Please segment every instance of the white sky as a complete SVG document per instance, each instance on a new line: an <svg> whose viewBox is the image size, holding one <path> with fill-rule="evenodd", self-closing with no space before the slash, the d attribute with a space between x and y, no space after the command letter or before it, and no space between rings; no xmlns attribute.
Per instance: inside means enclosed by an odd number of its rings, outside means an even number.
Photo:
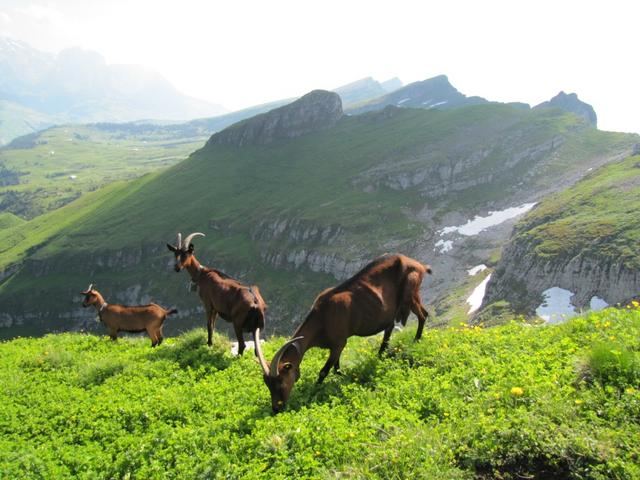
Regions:
<svg viewBox="0 0 640 480"><path fill-rule="evenodd" d="M233 1L166 0L0 0L0 34L20 39L39 49L56 52L71 45L99 51L109 62L143 65L157 70L184 93L220 104L231 110L305 93L317 87L330 89L370 75L381 81L397 75L405 84L444 73L461 92L500 101L523 101L535 105L562 91L575 92L597 110L600 129L640 132L640 43L638 35L640 4L637 0L577 1L562 0L512 1L386 1L326 0L319 2L296 0Z"/></svg>

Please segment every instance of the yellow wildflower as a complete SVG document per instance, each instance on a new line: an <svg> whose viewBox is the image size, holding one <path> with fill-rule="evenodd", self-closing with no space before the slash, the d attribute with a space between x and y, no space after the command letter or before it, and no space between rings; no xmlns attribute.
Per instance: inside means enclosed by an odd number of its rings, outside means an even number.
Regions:
<svg viewBox="0 0 640 480"><path fill-rule="evenodd" d="M575 402L576 405L581 405L583 402L584 401L580 399L576 399Z"/></svg>
<svg viewBox="0 0 640 480"><path fill-rule="evenodd" d="M524 394L524 390L520 387L512 387L510 391L511 394L518 397L523 395Z"/></svg>
<svg viewBox="0 0 640 480"><path fill-rule="evenodd" d="M635 393L636 389L632 387L628 387L625 389L625 393L631 395Z"/></svg>

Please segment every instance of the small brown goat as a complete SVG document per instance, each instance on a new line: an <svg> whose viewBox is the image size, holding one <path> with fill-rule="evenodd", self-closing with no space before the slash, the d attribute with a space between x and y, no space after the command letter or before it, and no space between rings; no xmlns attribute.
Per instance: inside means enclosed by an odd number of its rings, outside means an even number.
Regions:
<svg viewBox="0 0 640 480"><path fill-rule="evenodd" d="M411 310L418 318L418 327L415 340L420 339L428 313L421 301L419 290L425 273L431 273L430 267L401 254L390 254L376 259L351 278L337 286L323 291L316 299L304 322L297 329L290 340L285 343L275 355L270 365L266 361L258 343L257 349L265 383L270 390L273 411L277 413L284 408L294 384L300 374L300 364L307 350L313 347L330 349L329 357L319 374L318 383L322 382L332 367L338 373L340 356L350 336L370 336L385 331L379 352L380 356L386 350L396 320L405 325Z"/></svg>
<svg viewBox="0 0 640 480"><path fill-rule="evenodd" d="M86 291L80 293L84 295L83 307L88 307L92 305L96 308L100 321L106 325L109 330L110 338L115 341L120 331L136 333L146 331L152 342L152 348L163 342L162 326L167 316L176 313L176 309L166 309L156 304L151 304L143 306L125 306L114 304L107 304L102 295L91 284Z"/></svg>
<svg viewBox="0 0 640 480"><path fill-rule="evenodd" d="M175 254L175 263L174 268L176 272L186 268L193 284L197 286L198 293L205 309L208 331L208 345L212 346L212 336L216 320L218 315L227 321L232 323L238 342L238 354L241 356L246 347L243 337L243 332L253 332L255 345L259 345L259 331L264 328L266 305L257 286L246 286L218 270L206 268L199 263L194 254L194 247L191 241L196 236L205 236L197 232L187 236L183 243L179 232L176 246L167 244L168 249Z"/></svg>

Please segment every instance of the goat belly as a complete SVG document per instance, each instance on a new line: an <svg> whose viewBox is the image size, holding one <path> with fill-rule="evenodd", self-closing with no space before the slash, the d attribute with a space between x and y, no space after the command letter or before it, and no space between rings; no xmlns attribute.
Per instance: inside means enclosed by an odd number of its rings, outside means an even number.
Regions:
<svg viewBox="0 0 640 480"><path fill-rule="evenodd" d="M146 331L146 328L134 328L122 329L122 328L118 331L129 333L140 333Z"/></svg>

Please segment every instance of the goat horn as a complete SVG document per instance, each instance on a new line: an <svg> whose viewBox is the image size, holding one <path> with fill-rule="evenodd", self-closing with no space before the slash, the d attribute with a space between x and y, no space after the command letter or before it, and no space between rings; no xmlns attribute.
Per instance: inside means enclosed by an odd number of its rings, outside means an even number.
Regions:
<svg viewBox="0 0 640 480"><path fill-rule="evenodd" d="M181 233L178 233L177 236L177 243L176 248L179 249L181 248L182 244L182 237Z"/></svg>
<svg viewBox="0 0 640 480"><path fill-rule="evenodd" d="M87 292L90 292L93 288L93 284L90 284L87 290Z"/></svg>
<svg viewBox="0 0 640 480"><path fill-rule="evenodd" d="M205 236L204 234L199 232L194 232L196 233L192 233L186 237L184 242L183 247L186 249L190 246L191 242L192 239L196 236L200 236L204 237Z"/></svg>
<svg viewBox="0 0 640 480"><path fill-rule="evenodd" d="M296 344L295 342L304 338L303 336L299 336L289 340L281 347L275 355L271 363L270 370L270 375L274 377L278 376L279 373L278 368L281 358L290 345Z"/></svg>
<svg viewBox="0 0 640 480"><path fill-rule="evenodd" d="M268 363L264 357L261 347L260 340L260 329L257 327L254 333L254 339L255 351L257 358L258 356L258 361L263 370L265 376L269 376L270 372Z"/></svg>

